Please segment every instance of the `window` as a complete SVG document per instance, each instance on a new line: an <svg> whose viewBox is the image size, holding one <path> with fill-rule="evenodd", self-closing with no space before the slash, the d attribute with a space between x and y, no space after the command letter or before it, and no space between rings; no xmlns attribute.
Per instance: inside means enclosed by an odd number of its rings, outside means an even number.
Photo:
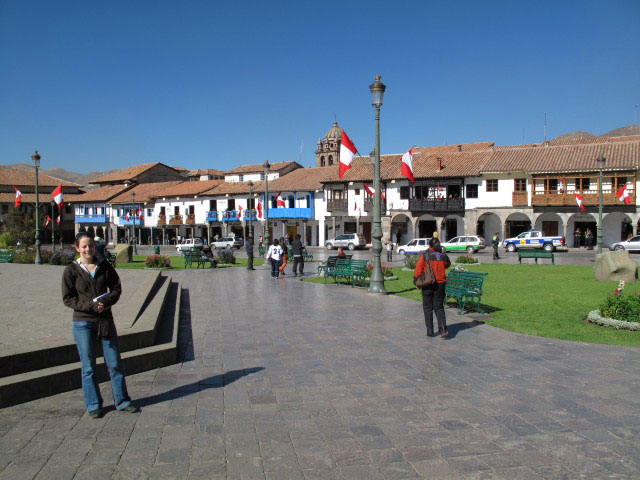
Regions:
<svg viewBox="0 0 640 480"><path fill-rule="evenodd" d="M558 189L558 179L548 179L547 182L548 182L548 186L547 190L552 191L557 191Z"/></svg>
<svg viewBox="0 0 640 480"><path fill-rule="evenodd" d="M228 201L228 205L227 209L230 210L235 210L236 206L235 203L235 199L229 199Z"/></svg>
<svg viewBox="0 0 640 480"><path fill-rule="evenodd" d="M147 217L151 217L152 215L152 209L148 208L147 211Z"/></svg>
<svg viewBox="0 0 640 480"><path fill-rule="evenodd" d="M498 180L496 179L487 179L486 182L486 191L489 192L497 192L498 190Z"/></svg>
<svg viewBox="0 0 640 480"><path fill-rule="evenodd" d="M478 185L476 184L467 184L466 187L466 198L478 198Z"/></svg>
<svg viewBox="0 0 640 480"><path fill-rule="evenodd" d="M244 181L244 176L245 175L241 174L239 176L239 181L242 182Z"/></svg>
<svg viewBox="0 0 640 480"><path fill-rule="evenodd" d="M406 200L404 199L409 199L410 195L410 187L408 186L401 186L400 189L400 199Z"/></svg>
<svg viewBox="0 0 640 480"><path fill-rule="evenodd" d="M65 212L66 214L70 214L72 213L71 211L71 207L69 206L65 206Z"/></svg>
<svg viewBox="0 0 640 480"><path fill-rule="evenodd" d="M578 190L590 190L590 178L582 178L580 177L575 179L575 189Z"/></svg>
<svg viewBox="0 0 640 480"><path fill-rule="evenodd" d="M331 155L329 155L328 160L328 164L329 166L333 165L333 156Z"/></svg>
<svg viewBox="0 0 640 480"><path fill-rule="evenodd" d="M7 214L9 209L9 206L5 204L3 204L2 207L2 212L3 214Z"/></svg>
<svg viewBox="0 0 640 480"><path fill-rule="evenodd" d="M260 181L264 181L265 179L265 175L264 173L260 173Z"/></svg>
<svg viewBox="0 0 640 480"><path fill-rule="evenodd" d="M356 195L360 195L360 190L361 189L357 188L354 190L354 194Z"/></svg>
<svg viewBox="0 0 640 480"><path fill-rule="evenodd" d="M325 157L323 156L321 156L320 161L320 166L323 167L325 166Z"/></svg>
<svg viewBox="0 0 640 480"><path fill-rule="evenodd" d="M514 191L519 192L526 192L527 188L527 180L525 179L514 179Z"/></svg>
<svg viewBox="0 0 640 480"><path fill-rule="evenodd" d="M625 186L627 183L627 178L625 177L617 177L616 180L616 190L623 186Z"/></svg>

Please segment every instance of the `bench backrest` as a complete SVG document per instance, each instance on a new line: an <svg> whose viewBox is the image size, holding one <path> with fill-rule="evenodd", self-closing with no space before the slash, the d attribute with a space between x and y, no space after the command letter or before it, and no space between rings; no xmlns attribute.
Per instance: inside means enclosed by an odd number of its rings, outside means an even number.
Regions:
<svg viewBox="0 0 640 480"><path fill-rule="evenodd" d="M488 275L487 273L473 272L455 270L451 270L447 275L447 286L469 289L481 289L484 278Z"/></svg>
<svg viewBox="0 0 640 480"><path fill-rule="evenodd" d="M354 271L365 271L368 263L368 260L356 260L352 259L351 262L350 268Z"/></svg>

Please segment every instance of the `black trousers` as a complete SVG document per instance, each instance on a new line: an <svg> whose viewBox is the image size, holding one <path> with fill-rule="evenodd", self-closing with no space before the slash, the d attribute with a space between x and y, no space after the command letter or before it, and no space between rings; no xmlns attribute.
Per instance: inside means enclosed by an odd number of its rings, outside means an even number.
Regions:
<svg viewBox="0 0 640 480"><path fill-rule="evenodd" d="M431 285L422 289L423 309L427 331L428 335L433 335L434 331L433 320L433 314L435 313L437 320L439 331L446 331L446 320L444 308L445 289L446 285L445 283L440 283L442 284Z"/></svg>
<svg viewBox="0 0 640 480"><path fill-rule="evenodd" d="M387 250L387 262L392 262L393 250Z"/></svg>
<svg viewBox="0 0 640 480"><path fill-rule="evenodd" d="M495 245L493 247L493 259L498 259L500 258L498 252L498 247L499 246Z"/></svg>
<svg viewBox="0 0 640 480"><path fill-rule="evenodd" d="M293 259L293 274L297 276L298 269L298 265L299 267L299 271L300 275L303 275L304 265L304 257L300 256L294 256Z"/></svg>
<svg viewBox="0 0 640 480"><path fill-rule="evenodd" d="M247 269L253 269L253 261L254 257L253 252L247 254L248 259L247 262Z"/></svg>
<svg viewBox="0 0 640 480"><path fill-rule="evenodd" d="M282 261L278 260L271 259L271 273L272 277L277 278L279 278L279 269L281 262Z"/></svg>

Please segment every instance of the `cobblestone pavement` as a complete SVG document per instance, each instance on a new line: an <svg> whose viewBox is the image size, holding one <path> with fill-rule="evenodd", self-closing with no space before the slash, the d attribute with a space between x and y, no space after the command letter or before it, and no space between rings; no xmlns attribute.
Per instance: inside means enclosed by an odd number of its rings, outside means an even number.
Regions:
<svg viewBox="0 0 640 480"><path fill-rule="evenodd" d="M250 272L240 268L182 272L173 275L183 283L182 363L127 378L130 392L143 409L139 415L111 411L100 421L83 413L80 390L0 410L0 479L124 478L293 479L329 479L506 478L640 478L640 351L636 349L565 342L505 332L447 310L452 339L426 338L420 304L399 297L371 295L355 287L302 283L292 276L272 281L265 268ZM108 384L101 385L108 400Z"/></svg>

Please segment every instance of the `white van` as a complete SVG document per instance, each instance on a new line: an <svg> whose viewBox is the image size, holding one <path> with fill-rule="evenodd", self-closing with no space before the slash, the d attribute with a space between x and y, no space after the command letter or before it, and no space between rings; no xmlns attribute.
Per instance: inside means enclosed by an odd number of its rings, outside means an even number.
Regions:
<svg viewBox="0 0 640 480"><path fill-rule="evenodd" d="M202 239L197 237L192 239L186 239L182 240L180 244L176 246L177 252L182 252L184 248L184 250L190 250L195 248L201 250L204 245Z"/></svg>

